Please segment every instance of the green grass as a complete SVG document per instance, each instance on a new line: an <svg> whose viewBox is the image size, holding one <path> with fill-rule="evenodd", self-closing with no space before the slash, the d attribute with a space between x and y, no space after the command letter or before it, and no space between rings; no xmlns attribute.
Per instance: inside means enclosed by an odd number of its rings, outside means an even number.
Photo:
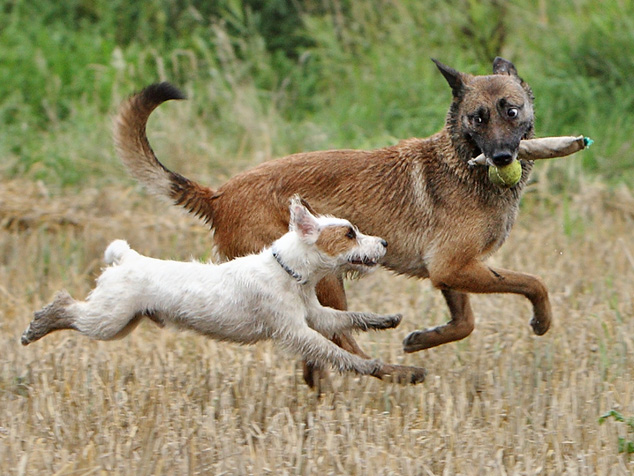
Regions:
<svg viewBox="0 0 634 476"><path fill-rule="evenodd" d="M634 417L626 418L618 410L610 410L599 418L599 423L602 424L611 419L619 423L623 423L627 430L628 434L634 434ZM629 439L629 437L624 437L620 436L618 439L618 452L623 453L634 454L634 440Z"/></svg>
<svg viewBox="0 0 634 476"><path fill-rule="evenodd" d="M7 177L25 176L65 187L108 180L117 168L109 141L109 116L125 96L156 80L169 80L185 89L197 104L187 109L191 122L205 122L207 131L198 131L213 144L205 174L221 173L229 156L249 164L294 151L336 147L370 148L390 144L401 138L427 135L442 127L451 94L430 60L431 56L474 75L489 72L494 54L510 58L536 93L538 135L585 134L597 141L591 150L552 165L555 185L562 186L582 172L613 182L632 183L634 88L630 79L634 70L634 57L626 53L634 43L634 6L626 0L541 2L455 0L450 2L405 0L388 3L377 0L366 2L345 1L292 3L227 0L216 2L165 0L151 2L95 1L54 2L14 0L3 2L0 29L0 170ZM204 141L191 134L192 143Z"/></svg>

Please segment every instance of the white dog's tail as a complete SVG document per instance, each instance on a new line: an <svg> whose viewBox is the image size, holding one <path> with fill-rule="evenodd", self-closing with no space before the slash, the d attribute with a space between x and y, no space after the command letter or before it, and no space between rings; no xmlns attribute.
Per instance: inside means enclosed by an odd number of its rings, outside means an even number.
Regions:
<svg viewBox="0 0 634 476"><path fill-rule="evenodd" d="M104 254L104 258L106 263L110 265L115 264L120 264L124 257L131 249L127 242L123 240L115 240L108 246Z"/></svg>

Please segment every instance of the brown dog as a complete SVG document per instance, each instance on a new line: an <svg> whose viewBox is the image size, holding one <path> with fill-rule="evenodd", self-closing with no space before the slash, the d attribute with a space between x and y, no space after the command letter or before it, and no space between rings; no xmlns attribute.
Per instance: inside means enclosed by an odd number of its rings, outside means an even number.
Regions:
<svg viewBox="0 0 634 476"><path fill-rule="evenodd" d="M371 151L339 150L302 153L267 162L234 177L217 190L204 187L167 169L158 161L147 140L145 128L150 113L164 101L184 98L178 90L166 83L151 86L131 98L122 107L115 123L115 140L118 153L131 174L153 192L168 198L205 220L213 229L215 243L220 254L232 258L256 252L285 233L289 222L288 203L291 196L298 194L307 200L318 214L330 214L348 219L367 233L384 237L390 244L382 265L400 274L431 279L433 285L443 292L452 318L444 325L411 333L404 339L404 351L413 352L464 338L474 330L474 317L467 293L513 293L525 295L533 305L532 328L537 335L544 334L550 326L551 312L547 290L539 278L526 274L488 267L483 261L503 244L516 218L520 197L532 167L532 162L522 162L522 179L513 188L502 188L489 182L486 167L470 167L466 162L483 152L496 166L506 165L517 159L520 140L532 137L534 119L532 90L518 75L513 64L501 58L495 58L492 75L476 76L461 73L434 60L452 89L453 98L444 129L428 138L404 140L395 146ZM339 309L346 309L346 300L341 276L329 276L318 285L318 295L322 304ZM334 340L345 348L365 356L349 335L339 335ZM311 384L311 373L305 368L305 379Z"/></svg>

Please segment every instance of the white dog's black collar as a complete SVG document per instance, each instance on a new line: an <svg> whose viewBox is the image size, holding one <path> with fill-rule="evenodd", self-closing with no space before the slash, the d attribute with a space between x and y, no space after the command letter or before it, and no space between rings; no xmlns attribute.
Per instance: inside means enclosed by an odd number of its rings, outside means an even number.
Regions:
<svg viewBox="0 0 634 476"><path fill-rule="evenodd" d="M292 269L284 263L276 250L272 250L272 254L276 261L281 266L283 270L297 281L302 285L307 284L308 280L303 278L301 275Z"/></svg>

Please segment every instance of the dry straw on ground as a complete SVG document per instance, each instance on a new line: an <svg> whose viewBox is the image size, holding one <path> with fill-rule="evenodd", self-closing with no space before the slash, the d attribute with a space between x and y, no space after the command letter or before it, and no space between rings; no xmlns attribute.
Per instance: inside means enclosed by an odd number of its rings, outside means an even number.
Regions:
<svg viewBox="0 0 634 476"><path fill-rule="evenodd" d="M465 341L404 357L400 342L409 331L445 321L448 317L441 297L429 284L379 271L362 280L348 283L351 308L406 314L399 330L360 336L361 343L371 354L393 362L426 365L429 381L418 387L401 387L351 375L332 377L332 391L319 400L303 385L298 361L267 344L243 348L144 324L125 340L99 344L72 332L56 333L24 349L18 339L34 312L62 287L83 298L99 270L104 247L114 238L126 238L140 251L162 258L210 257L210 234L192 218L134 189L104 188L63 195L49 193L43 186L24 182L3 183L0 189L0 337L3 351L0 360L0 473L9 475L314 474L387 475L625 475L634 473L634 457L618 452L618 437L634 438L624 425L611 421L599 426L598 418L610 408L634 416L634 239L634 200L629 190L608 191L589 185L573 197L545 197L544 190L525 196L522 213L509 241L492 260L496 264L541 275L550 287L556 322L548 334L538 338L529 331L529 303L516 296L474 296L473 301L478 318L476 332Z"/></svg>

